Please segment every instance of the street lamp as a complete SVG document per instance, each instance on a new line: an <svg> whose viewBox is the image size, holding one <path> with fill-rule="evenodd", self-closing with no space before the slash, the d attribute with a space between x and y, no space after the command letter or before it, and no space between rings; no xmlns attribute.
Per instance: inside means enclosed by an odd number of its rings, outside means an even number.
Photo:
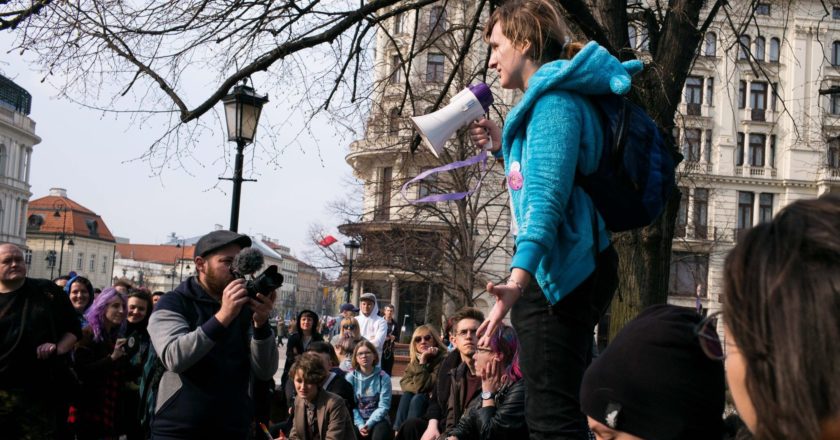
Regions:
<svg viewBox="0 0 840 440"><path fill-rule="evenodd" d="M254 140L256 130L263 105L268 101L267 96L258 96L253 88L246 85L245 80L243 83L234 87L231 93L222 98L228 132L228 140L237 142L237 150L233 178L220 178L221 180L233 180L232 206L231 211L230 230L236 232L238 228L240 197L241 193L241 185L243 181L255 181L251 179L243 179L242 174L244 148Z"/></svg>
<svg viewBox="0 0 840 440"><path fill-rule="evenodd" d="M353 262L359 249L360 249L361 245L357 240L351 238L351 239L344 244L346 253L346 257L349 265L348 272L348 283L345 292L344 302L349 304L350 300L350 293L352 289L352 278Z"/></svg>
<svg viewBox="0 0 840 440"><path fill-rule="evenodd" d="M63 217L62 230L60 237L61 239L61 243L59 260L59 264L58 271L60 277L62 273L63 259L63 254L65 242L66 234L66 227L67 213L68 209L66 204L62 200L58 200L53 204L54 212L53 216L56 218ZM68 246L73 246L74 244L71 238L68 243Z"/></svg>

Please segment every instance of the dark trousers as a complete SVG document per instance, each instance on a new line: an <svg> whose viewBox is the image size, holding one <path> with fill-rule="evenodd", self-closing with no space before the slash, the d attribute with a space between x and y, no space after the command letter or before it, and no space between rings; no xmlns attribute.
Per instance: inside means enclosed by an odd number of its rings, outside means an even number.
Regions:
<svg viewBox="0 0 840 440"><path fill-rule="evenodd" d="M511 319L520 341L520 365L523 371L528 393L526 404L526 417L531 439L547 439L588 440L588 432L586 418L580 410L579 391L584 371L590 359L594 327L609 305L617 286L617 270L618 256L611 245L598 256L598 270L554 306L550 305L535 280L531 282L522 296L513 307Z"/></svg>
<svg viewBox="0 0 840 440"><path fill-rule="evenodd" d="M412 418L417 418L422 417L429 402L429 398L427 394L416 394L408 392L404 392L400 399L400 402L397 410L393 430L398 431L406 420Z"/></svg>

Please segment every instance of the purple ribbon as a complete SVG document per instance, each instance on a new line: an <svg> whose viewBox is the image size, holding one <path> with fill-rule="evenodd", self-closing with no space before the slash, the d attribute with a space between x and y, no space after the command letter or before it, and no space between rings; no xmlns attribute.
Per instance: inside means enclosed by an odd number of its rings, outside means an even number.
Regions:
<svg viewBox="0 0 840 440"><path fill-rule="evenodd" d="M451 163L424 171L414 178L405 183L400 190L402 195L410 204L429 203L456 200L462 199L473 193L479 189L486 173L488 154L486 150L480 151L480 153L465 160ZM423 179L433 174L450 171L476 164L480 163L481 176L474 188L464 192L460 192L444 194L436 194L413 200L408 197L407 190L410 185Z"/></svg>

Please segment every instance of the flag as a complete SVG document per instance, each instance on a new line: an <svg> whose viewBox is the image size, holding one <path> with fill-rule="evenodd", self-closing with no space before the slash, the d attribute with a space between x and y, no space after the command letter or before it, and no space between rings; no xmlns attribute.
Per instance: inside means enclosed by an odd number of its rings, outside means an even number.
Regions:
<svg viewBox="0 0 840 440"><path fill-rule="evenodd" d="M337 242L338 240L334 237L331 235L327 235L320 241L318 243L320 246L327 247Z"/></svg>

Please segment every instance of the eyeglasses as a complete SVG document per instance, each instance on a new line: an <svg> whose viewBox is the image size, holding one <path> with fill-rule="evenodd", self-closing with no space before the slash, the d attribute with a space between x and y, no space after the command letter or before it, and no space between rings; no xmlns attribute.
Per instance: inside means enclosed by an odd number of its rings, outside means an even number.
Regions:
<svg viewBox="0 0 840 440"><path fill-rule="evenodd" d="M372 352L366 351L364 352L359 352L355 355L358 357L363 357L372 356L373 354Z"/></svg>
<svg viewBox="0 0 840 440"><path fill-rule="evenodd" d="M465 337L469 335L470 334L477 334L478 329L476 328L472 328L474 329L462 329L457 332L457 336Z"/></svg>
<svg viewBox="0 0 840 440"><path fill-rule="evenodd" d="M717 330L718 321L722 316L722 312L716 312L709 315L695 326L694 332L698 339L701 348L708 357L714 360L724 360L726 357L725 345L721 343Z"/></svg>
<svg viewBox="0 0 840 440"><path fill-rule="evenodd" d="M356 328L356 326L352 324L348 325L344 325L343 324L342 329L347 330L352 330Z"/></svg>
<svg viewBox="0 0 840 440"><path fill-rule="evenodd" d="M424 341L429 342L432 338L433 337L429 334L428 334L421 336L417 336L413 338L414 343L419 343L422 341Z"/></svg>
<svg viewBox="0 0 840 440"><path fill-rule="evenodd" d="M492 349L488 347L478 347L477 349L476 347L476 352L488 353L492 352Z"/></svg>

